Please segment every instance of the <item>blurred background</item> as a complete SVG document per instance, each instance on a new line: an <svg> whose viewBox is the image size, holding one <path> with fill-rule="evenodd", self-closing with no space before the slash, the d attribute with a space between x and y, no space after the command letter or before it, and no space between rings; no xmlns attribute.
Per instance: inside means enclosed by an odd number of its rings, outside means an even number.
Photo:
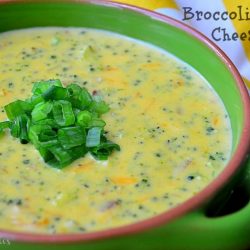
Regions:
<svg viewBox="0 0 250 250"><path fill-rule="evenodd" d="M214 0L208 1L192 0L186 1L188 0L117 0L115 1L138 6L143 8L158 12L172 17L187 24L200 31L214 42L229 56L240 72L249 90L250 90L250 14L250 0L238 0L234 1L230 0Z"/></svg>

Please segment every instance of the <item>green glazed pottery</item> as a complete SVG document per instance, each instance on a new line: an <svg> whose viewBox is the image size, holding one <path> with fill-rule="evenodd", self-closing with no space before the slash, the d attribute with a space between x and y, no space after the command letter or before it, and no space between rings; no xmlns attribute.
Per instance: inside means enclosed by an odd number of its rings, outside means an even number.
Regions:
<svg viewBox="0 0 250 250"><path fill-rule="evenodd" d="M231 160L220 175L202 191L182 204L167 212L141 222L113 229L109 229L102 231L82 234L48 235L0 231L0 238L9 240L11 244L0 244L0 249L39 249L43 250L47 248L53 250L58 249L62 250L71 249L98 250L157 249L180 250L236 250L245 249L250 246L250 205L247 200L250 196L250 165L246 161L249 150L250 134L250 105L248 93L238 72L234 66L222 51L201 34L175 20L155 13L130 6L104 1L15 1L5 1L0 1L0 32L21 28L45 26L63 26L86 27L108 30L150 43L166 50L192 66L205 77L222 99L229 114L233 133L233 147ZM220 211L229 198L232 190L243 190L246 198L245 206L236 212L224 215Z"/></svg>

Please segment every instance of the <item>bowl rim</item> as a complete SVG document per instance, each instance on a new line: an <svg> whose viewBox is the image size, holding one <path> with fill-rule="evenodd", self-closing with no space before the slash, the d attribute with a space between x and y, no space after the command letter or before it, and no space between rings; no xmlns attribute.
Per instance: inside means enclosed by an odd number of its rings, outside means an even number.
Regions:
<svg viewBox="0 0 250 250"><path fill-rule="evenodd" d="M206 201L226 183L240 167L249 152L250 144L250 116L248 115L250 112L250 100L248 92L240 74L233 63L223 51L212 41L200 32L189 26L171 17L146 9L139 7L133 5L104 0L19 0L2 0L0 3L0 7L7 4L26 3L59 3L61 2L77 4L89 4L100 5L115 8L124 9L144 15L180 29L184 31L204 44L220 58L235 79L235 84L241 95L244 116L242 133L239 142L239 144L231 159L220 174L201 191L179 205L167 211L153 217L136 222L127 225L99 231L80 233L54 234L54 235L39 233L34 234L29 232L17 232L0 229L0 236L7 239L22 242L45 243L61 243L84 242L95 240L107 239L113 237L131 235L151 229L158 226L161 226L193 210Z"/></svg>

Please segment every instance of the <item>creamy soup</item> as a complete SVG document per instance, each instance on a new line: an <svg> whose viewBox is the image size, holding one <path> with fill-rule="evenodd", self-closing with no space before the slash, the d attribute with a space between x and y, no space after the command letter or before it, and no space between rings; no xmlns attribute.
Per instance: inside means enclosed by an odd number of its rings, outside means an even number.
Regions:
<svg viewBox="0 0 250 250"><path fill-rule="evenodd" d="M106 129L108 138L121 146L121 152L114 152L107 161L97 161L89 155L76 161L62 170L52 168L45 164L32 144L23 145L6 133L0 139L0 228L11 230L50 233L85 232L111 228L143 220L173 208L199 192L219 174L229 159L231 148L231 129L228 115L220 99L206 81L193 69L166 52L150 45L112 33L97 30L74 28L36 28L2 33L0 37L0 104L1 108L0 120L7 120L3 106L17 99L25 99L31 95L32 83L39 80L60 79L66 86L74 81L85 87L91 92L97 91L110 106L110 112L102 116L107 124Z"/></svg>

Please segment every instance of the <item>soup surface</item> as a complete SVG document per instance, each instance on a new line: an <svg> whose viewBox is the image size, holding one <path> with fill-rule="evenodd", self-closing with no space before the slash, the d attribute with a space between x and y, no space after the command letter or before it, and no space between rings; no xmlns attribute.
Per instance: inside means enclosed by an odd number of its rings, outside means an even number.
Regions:
<svg viewBox="0 0 250 250"><path fill-rule="evenodd" d="M229 119L222 102L205 80L189 66L163 51L147 44L108 32L76 28L36 28L2 33L0 37L0 105L2 109L0 113L0 120L6 120L3 106L17 99L24 99L30 96L33 82L41 80L59 79L66 85L75 82L91 91L97 91L110 106L111 111L103 116L107 124L106 129L108 138L121 146L121 151L113 153L108 161L97 161L89 156L76 161L62 171L47 166L31 144L22 145L7 133L0 139L0 228L12 230L51 233L82 232L99 230L124 225L154 216L180 204L201 190L219 174L229 159L231 148L231 129Z"/></svg>

